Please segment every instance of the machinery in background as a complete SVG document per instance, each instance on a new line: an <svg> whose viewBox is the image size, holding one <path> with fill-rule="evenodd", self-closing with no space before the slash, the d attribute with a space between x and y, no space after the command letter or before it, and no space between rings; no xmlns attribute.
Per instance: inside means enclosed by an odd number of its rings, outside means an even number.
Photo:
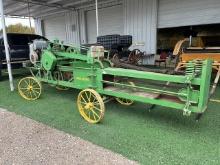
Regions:
<svg viewBox="0 0 220 165"><path fill-rule="evenodd" d="M167 107L168 109L172 108L183 111L183 115L189 115L192 113L196 113L200 118L207 108L207 104L209 100L209 89L212 66L212 60L206 60L203 61L197 60L190 61L186 63L186 71L181 75L174 75L151 72L141 71L130 69L116 68L112 66L109 56L105 57L106 52L103 46L78 47L74 47L70 45L65 45L58 41L45 43L36 41L31 47L36 54L33 56L33 66L29 67L30 70L33 76L21 79L18 84L18 89L19 93L24 99L31 100L36 100L41 96L42 88L42 83L47 83L51 85L66 88L74 88L80 90L77 100L78 109L83 118L90 123L98 123L103 119L105 110L105 103L115 98L119 103L127 106L131 105L135 102L140 102L151 105L152 108L156 105Z"/></svg>
<svg viewBox="0 0 220 165"><path fill-rule="evenodd" d="M220 47L204 47L206 46L200 47L194 47L190 46L189 47L190 43L189 39L185 38L187 39L181 40L176 44L176 45L173 52L173 55L177 56L177 65L175 71L177 71L181 69L186 68L188 62L194 60L203 60L210 59L214 61L212 65L213 71L216 72L216 76L212 87L211 94L211 95L215 92L217 85L219 81L220 75Z"/></svg>
<svg viewBox="0 0 220 165"><path fill-rule="evenodd" d="M10 61L12 68L12 69L16 69L21 68L28 63L29 63L29 48L28 46L30 42L31 44L34 40L38 39L37 40L47 41L47 39L45 37L33 34L12 33L11 33L7 33L10 55ZM7 62L5 53L4 40L2 35L0 35L0 80L2 77L2 70L6 68Z"/></svg>
<svg viewBox="0 0 220 165"><path fill-rule="evenodd" d="M101 45L107 50L110 52L110 58L114 59L115 58L120 59L122 62L133 65L154 65L154 54L146 54L146 52L143 52L138 49L129 50L133 43L132 38L132 36L128 35L104 35L106 36L101 36L97 37L97 43Z"/></svg>

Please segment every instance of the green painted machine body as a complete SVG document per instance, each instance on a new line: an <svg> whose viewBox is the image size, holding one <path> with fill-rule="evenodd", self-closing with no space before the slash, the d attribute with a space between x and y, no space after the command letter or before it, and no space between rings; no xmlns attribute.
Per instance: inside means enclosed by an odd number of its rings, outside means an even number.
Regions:
<svg viewBox="0 0 220 165"><path fill-rule="evenodd" d="M71 46L64 46L61 44L55 44L51 43L49 47L45 50L43 50L40 61L34 65L31 69L36 71L34 75L39 81L44 82L58 86L80 89L81 90L89 88L89 89L93 89L103 96L122 98L153 105L158 105L183 111L185 115L189 115L192 113L202 113L206 110L209 97L209 91L212 68L212 60L198 61L192 61L188 63L185 75L172 75L126 69L118 68L114 68L108 57L106 57L104 49L100 46L96 46L88 48L75 48ZM128 82L133 82L133 85L132 85Z"/></svg>

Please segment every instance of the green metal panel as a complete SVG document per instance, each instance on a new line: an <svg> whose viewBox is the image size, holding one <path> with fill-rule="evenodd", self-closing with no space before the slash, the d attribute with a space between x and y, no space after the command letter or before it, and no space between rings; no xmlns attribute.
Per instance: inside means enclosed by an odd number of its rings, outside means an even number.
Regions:
<svg viewBox="0 0 220 165"><path fill-rule="evenodd" d="M129 69L115 68L107 68L103 70L103 74L106 74L118 76L125 76L126 74L126 77L135 78L151 80L163 81L168 82L170 81L174 83L186 83L189 77L190 76L183 76L173 75L163 74L151 72L146 72L134 70ZM201 84L200 83L200 79L196 78L194 80L193 78L193 83L197 85Z"/></svg>
<svg viewBox="0 0 220 165"><path fill-rule="evenodd" d="M79 48L67 47L56 43L56 44L47 48L42 55L40 65L35 65L35 70L37 70L36 78L41 81L60 86L72 88L83 89L90 88L94 89L101 94L113 97L128 99L149 104L153 104L181 110L186 114L190 114L191 112L200 113L205 111L209 97L209 90L212 67L212 60L200 61L191 61L187 66L185 75L172 75L149 72L138 71L129 69L113 68L110 61L102 56L103 52L99 48L96 55L95 49L92 51L88 51L87 55L81 54ZM156 85L152 86L140 83L134 85L121 82L117 82L117 77L122 78L136 80L136 81L143 80L147 82L155 82L155 84L161 82L165 84L161 86ZM175 89L166 88L166 82L182 86ZM58 80L55 76L55 73L62 75ZM159 97L152 97L157 95Z"/></svg>
<svg viewBox="0 0 220 165"><path fill-rule="evenodd" d="M201 80L200 83L201 83L200 86L200 90L199 103L198 107L200 112L202 113L203 112L207 109L207 106L209 98L210 92L209 94L210 88L210 82L212 71L212 62L214 61L210 60L206 60L205 62L204 60L204 65L208 66L207 67L203 67L202 70Z"/></svg>
<svg viewBox="0 0 220 165"><path fill-rule="evenodd" d="M42 66L43 66L45 70L49 71L54 69L57 63L57 60L53 53L51 51L45 50L43 53L41 60Z"/></svg>

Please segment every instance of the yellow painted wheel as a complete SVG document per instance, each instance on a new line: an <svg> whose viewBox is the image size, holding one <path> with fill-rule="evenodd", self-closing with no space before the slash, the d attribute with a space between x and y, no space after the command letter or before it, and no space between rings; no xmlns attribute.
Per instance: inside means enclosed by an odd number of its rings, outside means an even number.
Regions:
<svg viewBox="0 0 220 165"><path fill-rule="evenodd" d="M116 98L116 101L123 105L129 106L133 104L135 102L133 100L120 98Z"/></svg>
<svg viewBox="0 0 220 165"><path fill-rule="evenodd" d="M133 100L121 98L115 98L117 102L118 102L123 105L128 106L132 105L134 102ZM136 85L132 82L129 82L130 85L134 86Z"/></svg>
<svg viewBox="0 0 220 165"><path fill-rule="evenodd" d="M38 99L40 97L42 88L40 83L36 78L32 77L28 77L21 79L19 82L18 87L18 91L21 96L25 99L30 101Z"/></svg>
<svg viewBox="0 0 220 165"><path fill-rule="evenodd" d="M81 91L78 96L77 103L79 111L83 118L90 123L94 124L99 122L103 119L104 115L105 109L104 103L101 97L95 90L91 89L86 89L82 91Z"/></svg>

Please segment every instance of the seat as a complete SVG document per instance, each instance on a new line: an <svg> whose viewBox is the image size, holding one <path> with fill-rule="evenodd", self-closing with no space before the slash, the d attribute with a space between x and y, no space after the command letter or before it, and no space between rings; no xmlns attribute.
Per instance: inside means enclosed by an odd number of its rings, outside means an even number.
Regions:
<svg viewBox="0 0 220 165"><path fill-rule="evenodd" d="M164 63L166 69L166 60L168 56L169 55L165 52L161 52L160 57L159 59L155 60L155 65L159 64L160 67L161 63Z"/></svg>

